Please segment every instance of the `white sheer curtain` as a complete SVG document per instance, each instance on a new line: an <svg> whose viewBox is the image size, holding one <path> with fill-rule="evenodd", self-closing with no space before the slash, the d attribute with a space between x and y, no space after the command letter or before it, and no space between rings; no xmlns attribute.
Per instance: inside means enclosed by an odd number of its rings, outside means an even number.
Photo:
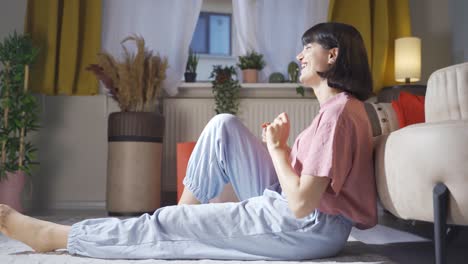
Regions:
<svg viewBox="0 0 468 264"><path fill-rule="evenodd" d="M236 34L237 44L233 46L237 47L233 52L233 56L243 55L252 49L263 54L266 62L266 66L261 72L259 77L261 82L267 82L270 74L274 72L282 72L287 79L287 66L292 60L297 62L295 58L302 48L301 37L305 30L318 23L326 21L327 17L329 0L296 0L292 1L278 0L233 0L233 16L236 27Z"/></svg>
<svg viewBox="0 0 468 264"><path fill-rule="evenodd" d="M167 93L172 96L176 94L177 90L185 69L185 65L188 55L188 50L200 11L203 0L140 0L136 1L126 0L103 0L102 43L102 49L113 54L121 54L122 50L120 44L121 40L131 34L137 34L143 36L146 42L146 46L150 49L168 58L169 66L166 79L163 86Z"/></svg>

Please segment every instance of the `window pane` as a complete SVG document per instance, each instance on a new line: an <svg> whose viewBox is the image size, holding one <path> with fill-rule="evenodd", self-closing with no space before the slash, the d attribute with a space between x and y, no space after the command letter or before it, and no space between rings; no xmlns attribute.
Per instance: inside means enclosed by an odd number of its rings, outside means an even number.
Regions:
<svg viewBox="0 0 468 264"><path fill-rule="evenodd" d="M209 41L210 45L210 49L209 53L212 54L226 55L230 55L230 16L224 15L210 15L209 18L210 28Z"/></svg>
<svg viewBox="0 0 468 264"><path fill-rule="evenodd" d="M208 53L207 40L207 16L205 16L201 14L198 19L195 31L193 36L192 41L190 46L194 52L201 53Z"/></svg>

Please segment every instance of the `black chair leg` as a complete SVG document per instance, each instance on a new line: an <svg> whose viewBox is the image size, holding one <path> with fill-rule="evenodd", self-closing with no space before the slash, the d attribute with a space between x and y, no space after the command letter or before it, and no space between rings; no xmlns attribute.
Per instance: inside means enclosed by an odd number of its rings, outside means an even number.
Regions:
<svg viewBox="0 0 468 264"><path fill-rule="evenodd" d="M447 263L446 242L446 226L447 218L448 200L448 196L449 192L447 187L442 183L438 183L433 190L433 196L434 218L434 233L435 255L435 264L443 264Z"/></svg>

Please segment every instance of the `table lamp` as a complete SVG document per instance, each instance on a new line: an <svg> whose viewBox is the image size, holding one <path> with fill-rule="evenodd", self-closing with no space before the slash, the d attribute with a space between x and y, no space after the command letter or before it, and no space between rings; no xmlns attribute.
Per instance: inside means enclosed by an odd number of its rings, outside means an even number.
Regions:
<svg viewBox="0 0 468 264"><path fill-rule="evenodd" d="M421 79L421 39L416 37L403 37L395 40L395 81L404 83L401 85L396 85L388 87L384 87L378 94L378 101L389 100L397 100L400 91L406 91L418 95L425 95L426 85L421 85L413 84Z"/></svg>
<svg viewBox="0 0 468 264"><path fill-rule="evenodd" d="M404 82L405 84L409 84L412 82L416 82L420 80L421 72L421 42L420 38L414 37L403 37L395 40L395 80L398 82Z"/></svg>

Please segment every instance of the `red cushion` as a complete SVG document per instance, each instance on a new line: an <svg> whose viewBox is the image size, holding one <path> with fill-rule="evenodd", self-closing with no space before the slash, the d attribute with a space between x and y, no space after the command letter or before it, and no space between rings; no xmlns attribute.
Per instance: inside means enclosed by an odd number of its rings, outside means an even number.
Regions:
<svg viewBox="0 0 468 264"><path fill-rule="evenodd" d="M413 124L425 122L424 105L425 96L420 96L414 95L410 93L402 91L400 92L398 101L392 101L392 106L396 113L398 120L400 128Z"/></svg>

